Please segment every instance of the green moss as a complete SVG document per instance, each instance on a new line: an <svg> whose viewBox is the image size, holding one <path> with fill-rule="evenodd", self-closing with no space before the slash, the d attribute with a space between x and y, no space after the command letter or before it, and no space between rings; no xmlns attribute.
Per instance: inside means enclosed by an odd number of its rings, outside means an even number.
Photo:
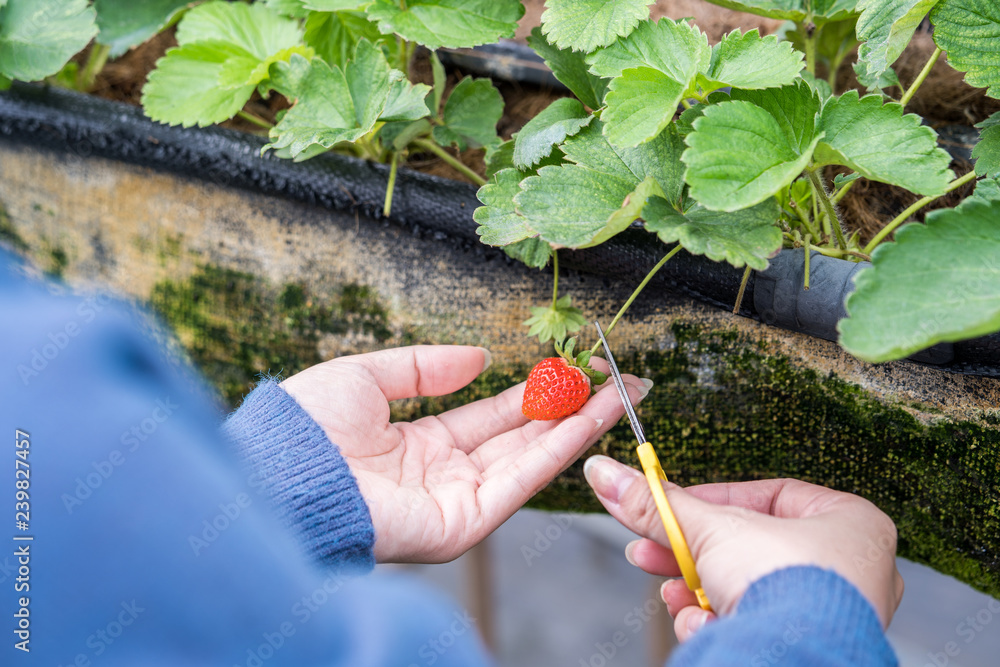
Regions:
<svg viewBox="0 0 1000 667"><path fill-rule="evenodd" d="M313 294L302 284L292 283L276 287L253 275L213 266L203 266L184 282L162 281L153 287L149 303L174 330L194 361L217 387L231 406L237 405L261 373L290 375L321 361L317 345L323 334L365 333L381 343L389 338L388 315L370 288L351 284L342 286L328 297Z"/></svg>
<svg viewBox="0 0 1000 667"><path fill-rule="evenodd" d="M622 353L618 364L625 370L652 378L656 384L639 410L648 438L656 446L667 475L682 485L789 476L865 496L888 513L898 523L899 554L951 575L991 595L1000 596L1000 442L1000 431L976 424L942 421L925 426L903 409L875 401L854 385L793 366L787 358L763 356L727 332L705 334L678 324L673 331L678 344L668 352ZM531 501L533 505L544 509L599 510L577 464ZM615 427L595 449L637 467L634 437L624 422Z"/></svg>
<svg viewBox="0 0 1000 667"><path fill-rule="evenodd" d="M7 245L19 252L26 252L29 247L12 223L4 206L0 203L0 243Z"/></svg>
<svg viewBox="0 0 1000 667"><path fill-rule="evenodd" d="M622 370L654 379L655 385L638 412L669 476L681 485L790 476L865 496L887 512L898 523L900 554L953 576L993 596L1000 595L1000 431L987 424L953 422L941 417L928 426L901 407L886 405L852 384L795 366L785 357L768 355L756 341L744 341L736 330L707 331L679 322L640 352L619 351ZM176 329L194 359L235 406L261 371L292 373L320 361L315 345L321 332L367 331L381 341L401 345L400 336L389 339L386 312L369 288L346 284L325 301L298 282L275 287L251 275L207 266L182 283L162 282L154 289L152 303ZM527 376L526 366L496 364L468 387L450 396L394 402L393 420L414 419L499 393ZM549 510L600 511L600 507L582 476L582 459L530 501L532 506ZM604 453L637 467L634 436L624 421L613 428L589 453Z"/></svg>
<svg viewBox="0 0 1000 667"><path fill-rule="evenodd" d="M157 258L160 266L165 266L170 259L176 259L180 257L182 253L183 234L167 234L157 249Z"/></svg>
<svg viewBox="0 0 1000 667"><path fill-rule="evenodd" d="M62 280L65 269L68 264L68 256L64 248L56 246L49 249L48 256L48 266L45 270L45 274L53 278Z"/></svg>

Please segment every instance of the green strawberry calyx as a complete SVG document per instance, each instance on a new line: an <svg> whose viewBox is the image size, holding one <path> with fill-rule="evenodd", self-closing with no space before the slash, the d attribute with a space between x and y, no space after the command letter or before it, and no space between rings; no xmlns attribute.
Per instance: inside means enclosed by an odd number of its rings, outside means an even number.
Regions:
<svg viewBox="0 0 1000 667"><path fill-rule="evenodd" d="M602 385L607 379L607 375L590 367L589 363L593 353L589 350L585 350L574 356L577 340L575 336L563 342L557 340L554 345L556 351L560 356L566 360L569 366L578 368L589 377L593 385Z"/></svg>

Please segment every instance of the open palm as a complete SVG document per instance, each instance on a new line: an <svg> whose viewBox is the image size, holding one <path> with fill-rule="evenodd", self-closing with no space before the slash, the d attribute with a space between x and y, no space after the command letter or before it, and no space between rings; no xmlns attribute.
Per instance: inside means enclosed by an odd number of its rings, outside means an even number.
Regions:
<svg viewBox="0 0 1000 667"><path fill-rule="evenodd" d="M390 400L448 394L468 384L488 366L489 354L481 348L457 346L415 346L341 358L316 365L286 380L282 386L322 427L344 456L370 509L376 534L375 555L378 562L442 562L454 559L486 537L583 452L623 415L623 405L608 381L576 415L552 422L530 422L520 413L523 383L492 397L413 422L390 423ZM634 403L648 391L645 384L632 376L624 376Z"/></svg>

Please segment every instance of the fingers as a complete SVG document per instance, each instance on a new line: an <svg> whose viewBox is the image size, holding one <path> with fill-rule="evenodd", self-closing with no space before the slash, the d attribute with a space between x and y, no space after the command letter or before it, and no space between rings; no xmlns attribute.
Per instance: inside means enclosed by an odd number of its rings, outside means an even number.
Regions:
<svg viewBox="0 0 1000 667"><path fill-rule="evenodd" d="M492 469L504 469L515 462L525 450L534 447L538 439L558 425L561 421L528 421L522 417L522 427L499 433L476 448L479 443L466 443L466 450L475 449L470 456L470 460L485 474L490 475ZM577 414L603 420L604 428L588 441L593 442L597 436L611 428L624 415L624 408L615 387L601 386L597 391L580 410ZM648 394L648 387L633 376L624 376L626 387L633 404L637 404ZM565 462L560 470L553 472L553 476L573 462L585 448L579 450L571 460ZM520 416L520 404L512 409ZM457 442L462 434L452 433ZM479 429L479 435L487 435L484 429Z"/></svg>
<svg viewBox="0 0 1000 667"><path fill-rule="evenodd" d="M745 482L709 484L686 487L684 490L693 496L713 504L731 506L783 518L801 518L819 513L829 508L830 504L844 497L843 493L794 479L770 479Z"/></svg>
<svg viewBox="0 0 1000 667"><path fill-rule="evenodd" d="M477 491L477 499L487 526L494 528L507 519L529 499L581 454L600 433L603 422L583 414L567 418L546 433L508 464L500 462L489 467L484 473L485 480Z"/></svg>
<svg viewBox="0 0 1000 667"><path fill-rule="evenodd" d="M632 564L646 572L655 576L661 576L676 577L682 574L672 550L649 539L640 539L629 543L626 547L626 559Z"/></svg>
<svg viewBox="0 0 1000 667"><path fill-rule="evenodd" d="M676 636L680 642L684 642L688 640L703 628L707 622L715 620L716 616L714 613L705 611L696 605L686 606L679 610L674 618L674 627Z"/></svg>
<svg viewBox="0 0 1000 667"><path fill-rule="evenodd" d="M336 359L332 363L340 365L357 365L369 373L389 401L420 396L438 396L453 392L467 385L479 375L490 364L490 353L482 347L435 345L395 348Z"/></svg>

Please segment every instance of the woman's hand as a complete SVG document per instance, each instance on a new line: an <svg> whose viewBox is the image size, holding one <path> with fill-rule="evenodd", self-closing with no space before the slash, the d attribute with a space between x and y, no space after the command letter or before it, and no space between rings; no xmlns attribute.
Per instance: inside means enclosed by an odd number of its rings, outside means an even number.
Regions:
<svg viewBox="0 0 1000 667"><path fill-rule="evenodd" d="M281 386L319 423L346 459L370 508L376 534L375 555L378 562L443 562L455 558L488 536L619 420L624 410L617 393L607 381L576 415L552 422L530 422L520 412L524 383L492 397L410 423L390 423L390 400L447 394L464 387L489 366L489 353L482 348L457 346L417 346L340 358L316 365L284 381ZM624 376L631 398L636 403L647 393L650 382Z"/></svg>
<svg viewBox="0 0 1000 667"><path fill-rule="evenodd" d="M904 584L895 563L896 529L891 519L865 498L792 479L776 479L741 483L700 485L683 489L669 482L663 485L692 552L705 593L719 615L733 611L750 584L768 574L790 566L811 565L835 571L856 586L873 607L886 628L902 598ZM588 459L585 469L587 479L608 511L629 529L646 538L629 544L625 555L634 564L653 575L675 577L681 575L644 477L640 472L601 455ZM681 579L665 582L661 593L675 622L675 633L683 642L715 615L700 608L694 595Z"/></svg>

